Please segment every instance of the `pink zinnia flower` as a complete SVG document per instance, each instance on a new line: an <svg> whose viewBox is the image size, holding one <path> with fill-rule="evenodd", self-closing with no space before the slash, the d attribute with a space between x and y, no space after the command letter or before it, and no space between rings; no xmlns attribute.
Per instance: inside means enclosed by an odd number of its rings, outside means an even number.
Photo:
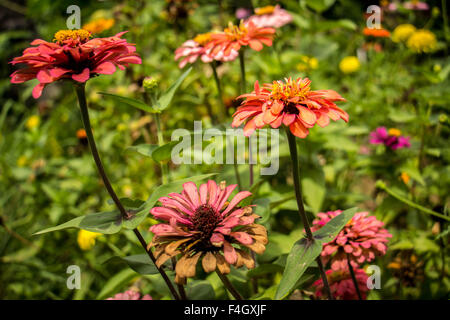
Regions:
<svg viewBox="0 0 450 320"><path fill-rule="evenodd" d="M247 8L245 8L241 7L236 10L235 15L238 20L242 20L248 18L251 14L251 9Z"/></svg>
<svg viewBox="0 0 450 320"><path fill-rule="evenodd" d="M291 14L287 10L281 9L279 5L274 6L276 7L270 6L255 9L255 14L248 18L246 22L253 22L257 27L261 28L268 27L279 28L287 24L292 22L293 18Z"/></svg>
<svg viewBox="0 0 450 320"><path fill-rule="evenodd" d="M384 127L379 127L370 133L370 144L383 144L385 145L393 150L404 148L409 148L411 145L409 137L401 136L401 131L397 129L393 128L389 129L389 131Z"/></svg>
<svg viewBox="0 0 450 320"><path fill-rule="evenodd" d="M212 49L208 49L205 47L211 40L211 33L204 33L196 36L193 40L189 40L183 43L175 52L175 60L179 60L180 58L184 57L179 64L179 68L183 68L187 63L193 63L200 57L203 62L206 63L212 62L213 60L226 62L227 61L232 61L236 59L238 55L238 51L232 50L228 56L224 56L223 52L219 52L214 55L211 53Z"/></svg>
<svg viewBox="0 0 450 320"><path fill-rule="evenodd" d="M133 290L128 290L124 292L116 294L114 297L107 298L106 300L152 300L152 297L149 295L148 294L143 296L144 297L140 298L140 293Z"/></svg>
<svg viewBox="0 0 450 320"><path fill-rule="evenodd" d="M126 39L120 39L125 32L118 33L114 36L105 38L96 38L89 40L91 35L88 31L80 29L81 30L61 30L55 34L55 43L48 42L40 39L37 39L30 43L33 47L25 49L22 56L13 59L12 64L25 64L26 67L15 71L11 76L11 83L20 83L37 78L40 82L33 90L33 97L37 98L41 96L43 88L48 84L61 79L71 79L81 83L85 82L90 78L99 74L112 74L116 71L116 67L123 70L130 64L139 64L142 62L140 57L136 54L134 44L127 43Z"/></svg>
<svg viewBox="0 0 450 320"><path fill-rule="evenodd" d="M344 269L342 270L327 270L326 273L330 288L331 291L335 299L342 300L358 300L359 298L354 284L352 280L351 275L348 269ZM355 275L362 298L362 299L366 299L368 289L367 284L368 276L363 269L356 268L354 269ZM323 290L323 281L324 280L320 279L313 283L313 285L316 289L315 295L320 298L326 295Z"/></svg>
<svg viewBox="0 0 450 320"><path fill-rule="evenodd" d="M244 135L249 136L256 130L268 125L274 128L278 128L283 124L289 127L290 131L296 136L300 138L305 138L309 133L308 128L312 128L316 123L321 127L327 126L331 119L335 121L342 119L348 123L348 114L337 106L333 101L346 101L338 93L332 90L320 90L314 91L310 89L310 80L307 78L294 80L290 78L283 81L273 81L273 84L267 83L260 87L258 81L256 81L253 92L248 94L244 94L237 98L245 98L241 105L233 115L232 127L239 127L243 122L248 121L244 127Z"/></svg>
<svg viewBox="0 0 450 320"><path fill-rule="evenodd" d="M403 3L403 7L407 9L412 10L425 11L429 9L429 5L427 3L419 1L415 0L417 1L411 1Z"/></svg>
<svg viewBox="0 0 450 320"><path fill-rule="evenodd" d="M386 244L392 236L386 229L382 228L385 224L378 220L373 216L368 216L368 212L358 212L346 225L337 236L334 240L324 245L321 255L326 258L331 260L331 267L333 270L346 269L348 265L347 258L348 253L352 266L356 267L360 264L372 261L376 255L385 255L387 248ZM341 213L341 210L317 214L319 218L313 221L312 232L318 230L333 218Z"/></svg>
<svg viewBox="0 0 450 320"><path fill-rule="evenodd" d="M230 264L239 267L244 265L248 268L254 268L254 261L249 250L259 254L264 252L267 241L267 231L263 226L253 223L258 216L252 213L252 206L238 207L240 202L252 194L248 191L238 192L229 202L228 199L237 185L226 186L224 181L219 186L211 180L197 188L196 184L192 182L185 183L181 194L173 193L159 199L163 206L151 208L151 215L165 222L151 226L150 230L155 235L151 244L155 249L156 264L160 266L169 259L177 255L181 255L176 265L176 282L181 284L186 282L186 278L195 276L197 262L202 258L202 265L205 272L211 272L217 269L223 274L230 273Z"/></svg>

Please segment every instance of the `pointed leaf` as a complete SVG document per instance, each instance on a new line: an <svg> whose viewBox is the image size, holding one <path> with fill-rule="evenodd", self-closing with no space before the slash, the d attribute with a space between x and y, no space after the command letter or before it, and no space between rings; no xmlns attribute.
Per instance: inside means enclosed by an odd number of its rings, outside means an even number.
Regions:
<svg viewBox="0 0 450 320"><path fill-rule="evenodd" d="M332 219L325 225L317 231L313 233L314 238L319 242L323 244L333 241L346 224L353 218L358 209L357 207L353 207L355 208L348 209L343 212Z"/></svg>
<svg viewBox="0 0 450 320"><path fill-rule="evenodd" d="M178 78L176 82L171 85L168 90L161 95L157 102L159 112L167 108L171 102L176 91L181 84L191 71L193 67L191 67L186 71Z"/></svg>
<svg viewBox="0 0 450 320"><path fill-rule="evenodd" d="M111 97L115 100L119 102L127 104L133 107L149 113L158 113L159 111L154 109L150 106L142 101L135 99L109 93L103 92L98 92L98 94Z"/></svg>

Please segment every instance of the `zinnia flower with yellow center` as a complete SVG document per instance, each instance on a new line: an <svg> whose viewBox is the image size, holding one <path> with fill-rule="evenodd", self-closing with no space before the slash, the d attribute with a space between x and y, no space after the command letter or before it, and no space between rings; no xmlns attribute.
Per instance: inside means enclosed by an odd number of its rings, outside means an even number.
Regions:
<svg viewBox="0 0 450 320"><path fill-rule="evenodd" d="M407 41L407 47L413 51L417 53L428 53L434 51L437 47L437 40L435 34L428 30L422 29L416 31L411 35Z"/></svg>
<svg viewBox="0 0 450 320"><path fill-rule="evenodd" d="M255 219L260 217L252 213L252 206L238 207L240 202L252 194L248 191L238 192L228 203L228 199L237 185L226 186L222 181L219 186L211 180L197 188L196 184L192 182L184 183L182 193L169 193L167 197L163 197L158 200L163 206L151 208L151 214L156 218L165 222L151 226L150 230L154 235L153 240L149 247L155 247L156 266L160 266L171 258L180 255L175 269L176 275L175 281L180 284L185 284L186 278L195 276L197 263L201 260L204 271L208 273L217 270L224 275L230 272L230 264L239 267L244 265L248 268L254 268L254 262L251 251L260 254L264 252L267 241L267 231L263 226L255 223Z"/></svg>
<svg viewBox="0 0 450 320"><path fill-rule="evenodd" d="M93 34L97 34L109 29L113 27L115 23L114 19L99 18L99 19L94 20L84 25L83 25L82 29L86 30Z"/></svg>
<svg viewBox="0 0 450 320"><path fill-rule="evenodd" d="M256 130L268 125L274 128L278 128L283 124L289 127L292 134L300 138L305 138L309 133L308 129L314 127L316 123L321 127L327 126L331 119L335 121L342 119L348 123L348 114L337 106L333 101L344 101L346 100L333 90L320 90L314 91L310 89L310 85L311 81L307 78L294 80L290 78L283 81L279 80L272 83L265 83L261 89L257 80L253 92L241 95L239 98L245 98L241 105L233 115L232 127L239 127L243 122L248 121L244 127L244 135L249 136Z"/></svg>
<svg viewBox="0 0 450 320"><path fill-rule="evenodd" d="M416 30L416 29L413 25L409 24L401 24L394 29L392 36L392 40L395 42L406 42L409 38Z"/></svg>
<svg viewBox="0 0 450 320"><path fill-rule="evenodd" d="M25 125L29 130L33 130L39 126L40 122L40 117L36 115L33 115L29 117L26 122Z"/></svg>
<svg viewBox="0 0 450 320"><path fill-rule="evenodd" d="M347 56L341 60L339 64L339 68L343 73L348 74L353 73L359 70L361 65L359 59L355 56Z"/></svg>
<svg viewBox="0 0 450 320"><path fill-rule="evenodd" d="M81 229L78 233L77 241L80 248L85 251L92 249L95 244L95 239L103 234L100 233L92 232L85 230Z"/></svg>

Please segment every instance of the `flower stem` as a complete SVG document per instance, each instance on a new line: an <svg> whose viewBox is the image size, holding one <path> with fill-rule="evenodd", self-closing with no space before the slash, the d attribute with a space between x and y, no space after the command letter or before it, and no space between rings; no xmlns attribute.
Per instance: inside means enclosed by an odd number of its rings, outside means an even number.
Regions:
<svg viewBox="0 0 450 320"><path fill-rule="evenodd" d="M128 219L131 217L120 201L113 188L107 176L105 171L97 149L91 126L87 104L85 90L85 84L76 84L75 87L80 107L82 118L91 152L99 173L108 192L124 219ZM139 231L135 228L133 231L137 237L142 246L156 266L156 260L150 248L147 251L147 244ZM164 270L157 267L157 268L170 290L173 296L176 300L180 300L179 296Z"/></svg>
<svg viewBox="0 0 450 320"><path fill-rule="evenodd" d="M157 128L158 143L160 147L161 146L164 145L164 140L163 135L161 122L161 118L159 113L155 113L155 120ZM168 168L168 164L166 163L161 163L162 175L162 184L167 184L170 179L170 174Z"/></svg>
<svg viewBox="0 0 450 320"><path fill-rule="evenodd" d="M216 61L212 61L211 63L211 67L213 72L214 77L218 93L218 97L220 101L220 103L222 107L223 119L225 120L228 114L227 113L227 109L224 102L223 97L222 87L221 84L220 79L217 72L217 63Z"/></svg>
<svg viewBox="0 0 450 320"><path fill-rule="evenodd" d="M295 192L296 196L297 204L299 210L299 214L303 224L306 234L308 241L313 242L315 241L308 221L304 207L302 196L302 191L300 178L299 163L297 151L296 141L296 137L292 134L288 128L286 128L286 132L288 140L291 158L293 169L293 176ZM329 300L333 300L333 295L332 295L320 256L319 255L316 259L324 286L327 292Z"/></svg>
<svg viewBox="0 0 450 320"><path fill-rule="evenodd" d="M243 298L240 294L233 286L229 280L226 275L222 274L217 268L216 271L216 272L219 277L223 283L226 288L236 300L243 300Z"/></svg>
<svg viewBox="0 0 450 320"><path fill-rule="evenodd" d="M357 281L352 264L351 263L350 256L347 252L347 260L348 266L351 276L352 280L356 290L359 300L363 300L362 297Z"/></svg>
<svg viewBox="0 0 450 320"><path fill-rule="evenodd" d="M246 91L246 81L245 62L245 58L244 51L243 49L239 51L239 57L241 76L241 88L240 93L245 95ZM249 141L249 182L250 188L253 184L254 176L253 172L252 155L252 150L250 140Z"/></svg>

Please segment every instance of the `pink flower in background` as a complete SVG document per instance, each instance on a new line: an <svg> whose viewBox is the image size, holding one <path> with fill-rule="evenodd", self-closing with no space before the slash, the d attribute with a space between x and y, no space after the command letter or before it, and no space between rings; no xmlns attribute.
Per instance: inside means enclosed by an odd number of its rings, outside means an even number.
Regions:
<svg viewBox="0 0 450 320"><path fill-rule="evenodd" d="M81 30L61 30L55 34L55 43L48 42L40 39L37 39L30 43L33 47L25 49L22 56L13 59L12 64L25 64L26 67L15 71L11 76L11 83L20 83L37 78L40 82L33 90L33 97L36 98L40 97L45 85L61 79L71 79L77 82L84 83L92 77L101 74L112 74L116 71L116 67L122 70L130 64L141 64L142 60L135 52L135 46L120 38L125 32L118 33L114 36L105 38L96 38L89 40L91 35L88 31L80 29Z"/></svg>
<svg viewBox="0 0 450 320"><path fill-rule="evenodd" d="M128 290L124 292L116 294L114 297L107 298L106 300L152 300L152 297L149 295L148 294L143 296L144 297L140 298L140 293L133 290Z"/></svg>
<svg viewBox="0 0 450 320"><path fill-rule="evenodd" d="M178 60L183 57L179 64L179 68L183 68L187 63L193 64L199 57L204 63L209 63L214 60L221 61L232 61L236 59L239 53L235 50L231 51L230 55L226 56L223 55L223 52L219 52L214 55L211 53L212 49L205 49L206 44L211 41L211 33L204 33L196 36L193 40L189 40L183 43L175 52L175 60Z"/></svg>
<svg viewBox="0 0 450 320"><path fill-rule="evenodd" d="M358 212L347 224L341 231L334 240L324 245L321 255L331 261L331 266L332 270L346 269L348 265L347 260L347 254L349 255L352 266L356 267L360 264L372 261L378 255L385 255L387 248L386 244L392 236L386 229L382 228L385 224L378 220L373 216L368 216L368 212ZM329 221L343 211L340 210L317 214L319 218L313 221L312 232L317 231Z"/></svg>
<svg viewBox="0 0 450 320"><path fill-rule="evenodd" d="M228 201L236 185L225 186L225 182L221 182L219 186L211 180L197 188L196 184L192 182L184 183L182 193L169 193L167 197L163 197L158 200L164 206L151 208L151 214L156 218L165 222L151 226L150 231L155 234L151 245L155 247L156 266L160 266L169 259L177 255L181 255L176 265L176 283L186 283L186 278L195 276L197 262L202 258L202 265L205 272L211 272L217 269L223 274L230 273L230 265L237 267L244 265L248 268L254 268L254 261L250 251L260 254L264 252L267 241L267 230L262 226L253 222L260 217L252 213L252 206L238 207L239 202L252 195L249 191L240 191Z"/></svg>
<svg viewBox="0 0 450 320"><path fill-rule="evenodd" d="M427 3L419 1L411 1L403 3L403 7L407 9L413 10L424 11L429 10L429 6Z"/></svg>
<svg viewBox="0 0 450 320"><path fill-rule="evenodd" d="M384 127L379 127L370 133L370 144L383 144L392 149L393 150L404 148L408 148L411 146L409 137L401 136L401 131L397 129L393 128L389 129L389 131Z"/></svg>
<svg viewBox="0 0 450 320"><path fill-rule="evenodd" d="M261 28L266 27L270 27L279 28L287 24L292 22L293 18L291 14L287 10L281 9L279 5L275 6L276 7L270 6L255 9L255 15L253 15L246 21L252 21L257 27Z"/></svg>
<svg viewBox="0 0 450 320"><path fill-rule="evenodd" d="M326 273L330 288L333 295L335 299L342 300L358 300L359 298L354 284L351 277L350 273L347 268L342 270L327 270ZM355 275L362 298L362 299L366 299L368 289L367 284L368 276L363 269L354 268ZM320 298L324 296L326 297L326 294L323 290L323 283L322 279L320 279L313 283L313 285L316 289L315 295Z"/></svg>
<svg viewBox="0 0 450 320"><path fill-rule="evenodd" d="M240 7L242 8L238 8L235 13L236 18L240 20L248 18L251 14L251 9Z"/></svg>

